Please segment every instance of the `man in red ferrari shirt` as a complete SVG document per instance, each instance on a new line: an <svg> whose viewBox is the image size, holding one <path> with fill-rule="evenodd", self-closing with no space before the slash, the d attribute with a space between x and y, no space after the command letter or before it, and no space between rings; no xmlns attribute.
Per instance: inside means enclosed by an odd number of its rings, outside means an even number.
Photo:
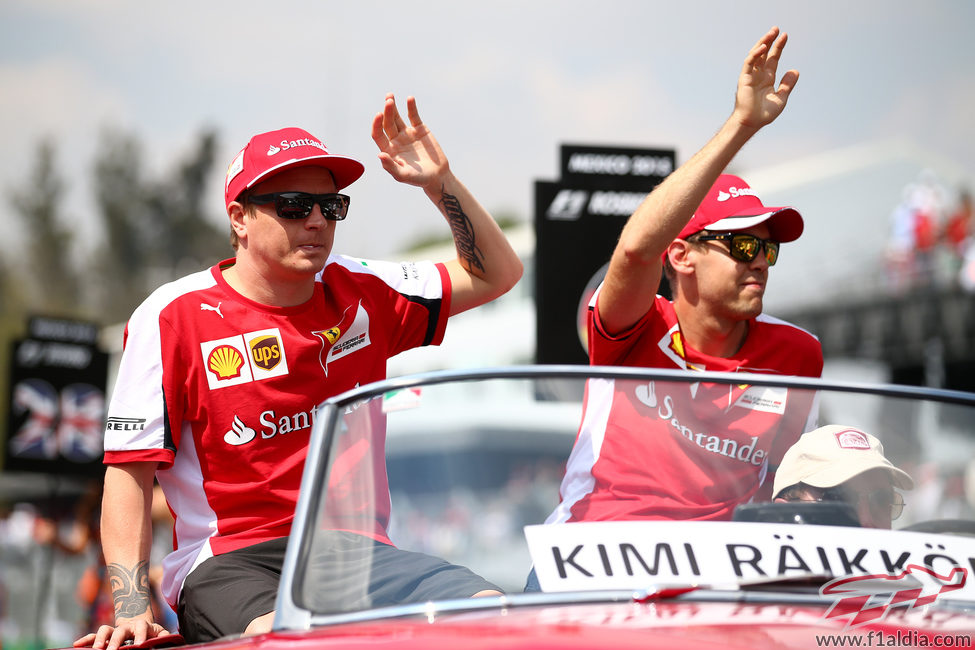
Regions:
<svg viewBox="0 0 975 650"><path fill-rule="evenodd" d="M653 190L626 223L605 275L589 306L589 355L591 364L734 372L772 373L813 377L821 375L823 360L818 339L801 329L763 314L763 298L770 267L778 260L779 244L796 240L803 231L803 219L793 207L767 207L742 179L722 172L749 138L780 115L799 75L790 69L776 86L776 71L787 37L774 27L749 51L739 78L734 111L715 136L698 152ZM597 380L588 382L583 419L560 490L561 501L546 522L641 519L730 519L735 505L769 491L777 460L802 432L814 427L815 403L810 393L750 386ZM671 284L673 301L655 294L665 271Z"/></svg>
<svg viewBox="0 0 975 650"><path fill-rule="evenodd" d="M331 153L322 141L302 129L288 128L255 135L230 164L225 182L225 200L236 257L158 288L133 314L127 325L125 347L107 419L102 541L115 601L115 626L105 626L74 643L115 650L130 638L137 644L167 632L151 617L147 576L151 537L149 506L155 476L174 514L174 550L164 561L163 592L179 616L180 633L191 642L270 630L281 565L297 499L311 425L321 400L386 376L386 360L401 351L442 341L448 317L499 297L518 281L523 266L496 223L452 172L442 151L418 113L414 98L407 98L407 124L390 94L371 125L381 164L396 181L420 187L449 222L458 255L450 261L395 264L355 259L331 251L337 223L346 217L351 198L339 192L364 173L361 162ZM392 547L380 521L376 526L341 532L335 542L381 554L393 568L387 576L373 576L378 600L410 592L414 598L465 597L497 592L494 586L464 568ZM345 469L384 480L362 467L383 456L381 435L365 441L371 449L339 459ZM357 503L343 504L354 514Z"/></svg>

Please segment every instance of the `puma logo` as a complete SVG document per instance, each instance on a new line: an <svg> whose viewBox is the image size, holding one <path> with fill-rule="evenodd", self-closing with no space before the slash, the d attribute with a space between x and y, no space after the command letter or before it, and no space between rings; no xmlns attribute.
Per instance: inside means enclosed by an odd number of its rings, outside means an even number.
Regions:
<svg viewBox="0 0 975 650"><path fill-rule="evenodd" d="M205 303L201 303L200 309L204 311L212 311L218 314L221 318L225 318L224 317L220 310L221 302L215 307Z"/></svg>

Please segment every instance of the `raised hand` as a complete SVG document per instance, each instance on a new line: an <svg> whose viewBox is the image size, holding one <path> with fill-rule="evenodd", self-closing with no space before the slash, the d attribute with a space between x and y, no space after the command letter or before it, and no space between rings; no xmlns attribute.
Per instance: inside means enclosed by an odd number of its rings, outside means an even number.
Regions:
<svg viewBox="0 0 975 650"><path fill-rule="evenodd" d="M779 27L773 27L752 48L745 59L739 79L734 113L743 126L758 129L774 121L783 110L799 76L798 70L791 69L786 72L776 87L777 68L780 57L788 38L787 34L779 34Z"/></svg>
<svg viewBox="0 0 975 650"><path fill-rule="evenodd" d="M386 95L383 110L374 117L372 127L372 138L380 150L378 157L382 165L397 181L421 187L426 187L439 181L449 168L447 159L428 127L422 121L418 113L415 98L411 96L407 98L408 126L403 120L396 105L393 93Z"/></svg>

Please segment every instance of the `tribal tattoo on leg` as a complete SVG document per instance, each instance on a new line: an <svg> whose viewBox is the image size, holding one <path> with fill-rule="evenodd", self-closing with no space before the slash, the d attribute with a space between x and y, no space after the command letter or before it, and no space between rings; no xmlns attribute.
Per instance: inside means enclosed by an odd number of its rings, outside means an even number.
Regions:
<svg viewBox="0 0 975 650"><path fill-rule="evenodd" d="M130 570L118 564L111 564L107 566L107 570L114 603L116 618L131 618L150 610L150 590L148 568L148 562L142 561Z"/></svg>
<svg viewBox="0 0 975 650"><path fill-rule="evenodd" d="M458 252L461 258L467 265L468 271L473 272L475 268L484 273L483 254L476 245L474 231L469 218L464 212L460 203L455 196L442 191L442 198L439 202L448 220Z"/></svg>

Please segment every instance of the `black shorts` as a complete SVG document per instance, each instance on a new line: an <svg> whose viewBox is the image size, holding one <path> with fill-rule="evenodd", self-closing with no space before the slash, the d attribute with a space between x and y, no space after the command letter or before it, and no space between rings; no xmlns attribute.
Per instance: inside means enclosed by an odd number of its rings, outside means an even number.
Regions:
<svg viewBox="0 0 975 650"><path fill-rule="evenodd" d="M485 590L501 590L468 569L425 554L406 551L353 533L329 531L328 549L311 558L300 584L302 596L313 610L335 612L438 599L465 598ZM274 610L280 575L288 538L280 538L209 558L189 574L184 583L177 609L181 634L190 643L209 641L225 636L241 634L252 620Z"/></svg>

